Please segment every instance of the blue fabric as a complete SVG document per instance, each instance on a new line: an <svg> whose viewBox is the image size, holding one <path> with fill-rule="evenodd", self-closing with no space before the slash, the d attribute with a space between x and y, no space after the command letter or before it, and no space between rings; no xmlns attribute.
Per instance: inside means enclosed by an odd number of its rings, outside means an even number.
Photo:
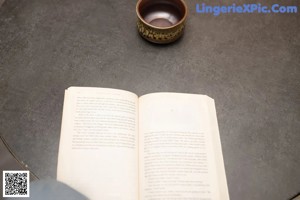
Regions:
<svg viewBox="0 0 300 200"><path fill-rule="evenodd" d="M63 183L53 180L37 180L39 181L34 181L30 183L30 185L29 198L4 198L7 200L22 200L20 199L29 200L89 200L85 196L81 194L67 185Z"/></svg>

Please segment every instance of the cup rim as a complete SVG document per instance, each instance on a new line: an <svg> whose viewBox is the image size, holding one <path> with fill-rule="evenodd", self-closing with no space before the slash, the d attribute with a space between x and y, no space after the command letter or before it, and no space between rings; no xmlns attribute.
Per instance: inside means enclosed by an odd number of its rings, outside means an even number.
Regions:
<svg viewBox="0 0 300 200"><path fill-rule="evenodd" d="M182 23L186 18L188 13L188 9L186 4L184 0L179 0L182 4L184 7L185 12L184 15L180 21L179 21L175 24L171 26L165 27L163 27L155 26L145 21L141 15L139 11L139 7L140 3L144 0L139 0L136 5L136 12L139 19L145 24L153 28L163 30L170 29L175 27Z"/></svg>

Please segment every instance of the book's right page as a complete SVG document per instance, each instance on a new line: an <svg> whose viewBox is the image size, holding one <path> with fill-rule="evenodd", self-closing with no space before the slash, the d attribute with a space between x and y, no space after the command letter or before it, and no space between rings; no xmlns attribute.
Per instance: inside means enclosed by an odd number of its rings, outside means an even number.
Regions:
<svg viewBox="0 0 300 200"><path fill-rule="evenodd" d="M139 102L139 188L139 200L229 200L225 171L217 122L214 100L207 96L202 95L171 93L154 93L140 97Z"/></svg>

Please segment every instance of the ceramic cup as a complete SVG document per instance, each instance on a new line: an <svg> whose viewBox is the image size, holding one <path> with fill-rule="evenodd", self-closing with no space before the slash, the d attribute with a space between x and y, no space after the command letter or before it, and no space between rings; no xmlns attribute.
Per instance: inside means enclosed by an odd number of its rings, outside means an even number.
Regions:
<svg viewBox="0 0 300 200"><path fill-rule="evenodd" d="M183 33L188 10L184 0L139 0L136 6L136 11L138 18L137 25L138 31L143 38L151 42L161 44L165 44L170 43L175 41L181 37Z"/></svg>

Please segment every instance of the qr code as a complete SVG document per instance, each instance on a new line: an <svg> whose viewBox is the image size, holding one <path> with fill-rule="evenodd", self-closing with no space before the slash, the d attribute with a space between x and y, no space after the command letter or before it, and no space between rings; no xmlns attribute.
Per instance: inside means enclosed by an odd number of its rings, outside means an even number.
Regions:
<svg viewBox="0 0 300 200"><path fill-rule="evenodd" d="M3 197L29 197L29 171L3 171Z"/></svg>

